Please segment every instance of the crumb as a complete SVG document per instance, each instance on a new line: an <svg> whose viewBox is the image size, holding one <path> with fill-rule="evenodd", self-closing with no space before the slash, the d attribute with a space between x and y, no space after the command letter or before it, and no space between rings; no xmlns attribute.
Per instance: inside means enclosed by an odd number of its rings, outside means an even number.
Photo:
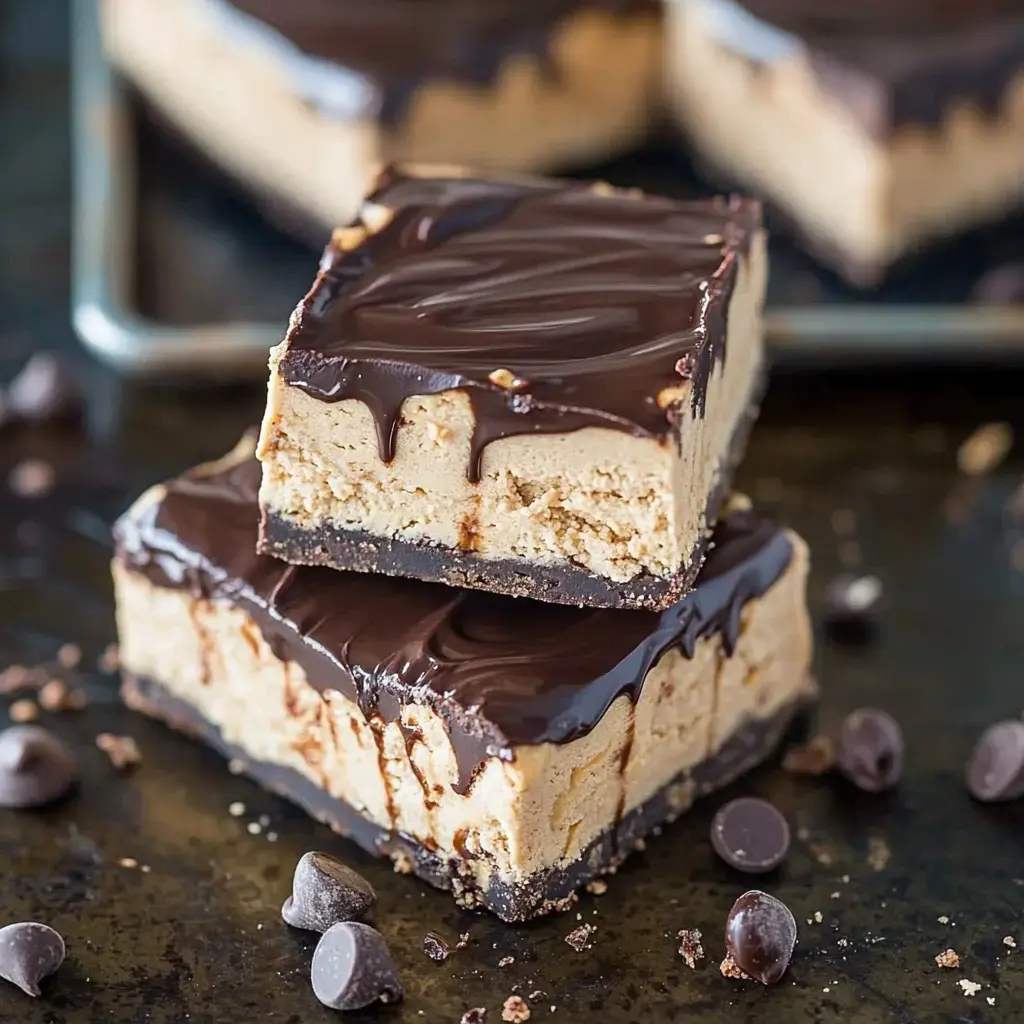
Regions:
<svg viewBox="0 0 1024 1024"><path fill-rule="evenodd" d="M87 702L85 694L80 691L70 691L62 680L56 679L51 679L42 686L39 692L39 703L46 710L50 712L59 712L84 709Z"/></svg>
<svg viewBox="0 0 1024 1024"><path fill-rule="evenodd" d="M697 961L703 959L705 954L701 942L702 934L699 929L682 929L676 934L681 941L679 953L690 968L695 970Z"/></svg>
<svg viewBox="0 0 1024 1024"><path fill-rule="evenodd" d="M115 643L110 643L102 653L98 661L98 667L100 671L107 674L116 672L120 667L120 659L119 646Z"/></svg>
<svg viewBox="0 0 1024 1024"><path fill-rule="evenodd" d="M841 948L847 948L849 944L847 938L841 938L837 940L837 945Z"/></svg>
<svg viewBox="0 0 1024 1024"><path fill-rule="evenodd" d="M823 914L819 911L815 911L813 917L814 922L820 924L823 920Z"/></svg>
<svg viewBox="0 0 1024 1024"><path fill-rule="evenodd" d="M944 968L958 968L960 965L960 960L958 954L952 949L948 949L934 957L935 961L938 966Z"/></svg>
<svg viewBox="0 0 1024 1024"><path fill-rule="evenodd" d="M988 424L978 427L960 446L957 453L957 465L961 472L969 476L980 476L992 471L1000 465L1012 447L1014 438L1013 431L1008 423L1002 422Z"/></svg>
<svg viewBox="0 0 1024 1024"><path fill-rule="evenodd" d="M414 870L414 864L412 856L405 849L398 849L392 856L395 872L404 875L411 875Z"/></svg>
<svg viewBox="0 0 1024 1024"><path fill-rule="evenodd" d="M820 735L811 739L806 745L793 747L786 751L781 766L790 773L814 776L823 775L831 769L835 762L835 744L831 737Z"/></svg>
<svg viewBox="0 0 1024 1024"><path fill-rule="evenodd" d="M850 880L850 876L848 874L844 874L841 878L841 881L845 884L849 884Z"/></svg>
<svg viewBox="0 0 1024 1024"><path fill-rule="evenodd" d="M835 891L830 894L830 899L837 899L841 898L841 892Z"/></svg>
<svg viewBox="0 0 1024 1024"><path fill-rule="evenodd" d="M450 954L451 950L449 943L440 935L434 932L429 932L424 935L423 942L423 951L426 956L438 962L442 962L447 959Z"/></svg>
<svg viewBox="0 0 1024 1024"><path fill-rule="evenodd" d="M131 857L122 857L118 861L119 866L129 869L133 869L138 867L138 863L136 859Z"/></svg>
<svg viewBox="0 0 1024 1024"><path fill-rule="evenodd" d="M239 775L245 771L246 763L242 758L231 758L228 763L228 768L230 774Z"/></svg>
<svg viewBox="0 0 1024 1024"><path fill-rule="evenodd" d="M98 748L106 753L116 770L125 770L135 767L141 763L142 755L135 740L129 736L121 736L108 733L102 733L96 736L96 744Z"/></svg>
<svg viewBox="0 0 1024 1024"><path fill-rule="evenodd" d="M468 932L460 933L459 939L454 948L457 950L465 949L468 945L470 936Z"/></svg>
<svg viewBox="0 0 1024 1024"><path fill-rule="evenodd" d="M870 867L876 871L881 871L885 869L889 862L891 855L891 850L888 844L884 838L879 836L871 836L868 842L868 850L867 861Z"/></svg>
<svg viewBox="0 0 1024 1024"><path fill-rule="evenodd" d="M633 848L635 852L642 852L646 850L646 841L642 838L637 838L633 844Z"/></svg>
<svg viewBox="0 0 1024 1024"><path fill-rule="evenodd" d="M817 844L810 844L809 849L817 862L823 866L828 866L832 864L833 860L831 853L827 850Z"/></svg>
<svg viewBox="0 0 1024 1024"><path fill-rule="evenodd" d="M267 828L271 823L271 819L270 815L266 814L261 814L258 819L259 823L263 828Z"/></svg>
<svg viewBox="0 0 1024 1024"><path fill-rule="evenodd" d="M140 871L143 873L151 873L151 867L147 864L142 864L140 867Z"/></svg>
<svg viewBox="0 0 1024 1024"><path fill-rule="evenodd" d="M465 1012L461 1019L460 1024L485 1024L487 1010L483 1007L471 1008Z"/></svg>
<svg viewBox="0 0 1024 1024"><path fill-rule="evenodd" d="M974 996L983 987L981 984L965 979L961 979L957 983L961 988L965 996L970 997Z"/></svg>
<svg viewBox="0 0 1024 1024"><path fill-rule="evenodd" d="M8 711L10 720L15 723L20 724L31 722L37 719L39 711L37 704L32 700L27 698L23 698L13 702L10 706Z"/></svg>
<svg viewBox="0 0 1024 1024"><path fill-rule="evenodd" d="M749 976L744 973L734 961L731 955L726 955L720 965L720 971L723 976L728 978L744 980L751 980Z"/></svg>
<svg viewBox="0 0 1024 1024"><path fill-rule="evenodd" d="M942 915L937 918L938 923L945 925L949 924L950 918L946 915Z"/></svg>
<svg viewBox="0 0 1024 1024"><path fill-rule="evenodd" d="M22 498L35 498L44 496L52 489L55 476L53 466L47 462L39 459L26 459L14 466L8 477L8 485L15 495Z"/></svg>
<svg viewBox="0 0 1024 1024"><path fill-rule="evenodd" d="M67 669L72 669L77 667L81 660L81 650L79 646L73 643L69 643L61 646L57 653L57 659L60 665Z"/></svg>
<svg viewBox="0 0 1024 1024"><path fill-rule="evenodd" d="M237 801L230 804L228 808L229 814L234 817L241 817L246 812L246 807L244 803Z"/></svg>
<svg viewBox="0 0 1024 1024"><path fill-rule="evenodd" d="M11 694L26 689L35 689L38 684L37 676L32 670L22 665L12 665L0 672L0 694Z"/></svg>
<svg viewBox="0 0 1024 1024"><path fill-rule="evenodd" d="M543 990L537 989L530 992L527 997L528 1000L539 1000L544 997L546 993Z"/></svg>
<svg viewBox="0 0 1024 1024"><path fill-rule="evenodd" d="M247 822L246 829L249 834L254 836L260 834L262 827L258 821Z"/></svg>
<svg viewBox="0 0 1024 1024"><path fill-rule="evenodd" d="M589 941L591 934L595 929L590 924L582 924L577 928L570 932L565 938L565 942L573 948L577 953L591 947Z"/></svg>
<svg viewBox="0 0 1024 1024"><path fill-rule="evenodd" d="M511 965L515 963L515 958L511 956L506 956L501 958L498 962L498 967L503 968Z"/></svg>
<svg viewBox="0 0 1024 1024"><path fill-rule="evenodd" d="M1006 935L1002 941L1004 945L1009 948L1016 948L1016 942L1012 936Z"/></svg>
<svg viewBox="0 0 1024 1024"><path fill-rule="evenodd" d="M526 1002L519 996L513 995L504 1001L502 1012L502 1020L511 1024L522 1024L530 1018L530 1009Z"/></svg>
<svg viewBox="0 0 1024 1024"><path fill-rule="evenodd" d="M987 1004L991 1006L995 1006L995 997L987 996L986 999Z"/></svg>
<svg viewBox="0 0 1024 1024"><path fill-rule="evenodd" d="M586 888L587 892L593 895L599 896L605 894L608 889L608 883L603 879L594 879L587 883Z"/></svg>

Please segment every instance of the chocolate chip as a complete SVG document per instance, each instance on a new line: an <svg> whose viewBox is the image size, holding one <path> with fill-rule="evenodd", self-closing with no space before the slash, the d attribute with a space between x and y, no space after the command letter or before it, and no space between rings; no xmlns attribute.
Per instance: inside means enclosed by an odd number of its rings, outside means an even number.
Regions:
<svg viewBox="0 0 1024 1024"><path fill-rule="evenodd" d="M65 957L65 943L60 934L47 925L34 922L19 922L0 928L0 978L12 983L28 995L35 997L40 996L39 981L53 973L59 968Z"/></svg>
<svg viewBox="0 0 1024 1024"><path fill-rule="evenodd" d="M451 951L449 943L441 936L433 932L429 932L424 936L423 943L423 950L426 955L435 961L442 962L447 959Z"/></svg>
<svg viewBox="0 0 1024 1024"><path fill-rule="evenodd" d="M71 787L76 775L73 756L60 739L45 728L31 725L19 725L0 732L0 807L13 808L28 808L41 806L62 797Z"/></svg>
<svg viewBox="0 0 1024 1024"><path fill-rule="evenodd" d="M76 418L81 415L84 405L82 391L77 380L63 361L50 353L36 353L26 364L9 385L6 404L9 418L30 423L45 423Z"/></svg>
<svg viewBox="0 0 1024 1024"><path fill-rule="evenodd" d="M357 920L364 917L376 900L376 894L369 882L334 856L321 852L309 852L302 856L295 868L292 895L286 899L282 908L282 918L291 926L324 933L336 923Z"/></svg>
<svg viewBox="0 0 1024 1024"><path fill-rule="evenodd" d="M368 925L354 922L341 922L328 928L319 941L312 958L311 979L314 993L321 1003L333 1009L354 1010L366 1007L378 1001L397 1002L402 998L403 989L386 943L380 933Z"/></svg>
<svg viewBox="0 0 1024 1024"><path fill-rule="evenodd" d="M733 961L744 973L766 985L778 982L785 973L789 965L797 937L796 920L787 906L773 896L753 889L742 895L735 903L728 917L726 927L726 948Z"/></svg>
<svg viewBox="0 0 1024 1024"><path fill-rule="evenodd" d="M742 797L729 802L719 809L713 820L711 828L711 842L716 853L730 866L746 873L761 873L771 871L781 863L790 847L790 829L784 816L769 802L755 797Z"/></svg>
<svg viewBox="0 0 1024 1024"><path fill-rule="evenodd" d="M785 771L795 774L818 776L824 775L834 767L836 754L834 739L825 735L819 735L811 739L806 745L789 748L783 757L782 766Z"/></svg>
<svg viewBox="0 0 1024 1024"><path fill-rule="evenodd" d="M880 792L892 787L900 780L903 764L903 741L901 729L897 722L885 711L870 708L856 710L847 716L840 731L837 746L837 767L856 787L869 792Z"/></svg>
<svg viewBox="0 0 1024 1024"><path fill-rule="evenodd" d="M967 764L965 774L967 789L976 799L983 802L996 802L1015 799L1024 795L1024 722L1017 720L1007 720L988 727L980 737Z"/></svg>

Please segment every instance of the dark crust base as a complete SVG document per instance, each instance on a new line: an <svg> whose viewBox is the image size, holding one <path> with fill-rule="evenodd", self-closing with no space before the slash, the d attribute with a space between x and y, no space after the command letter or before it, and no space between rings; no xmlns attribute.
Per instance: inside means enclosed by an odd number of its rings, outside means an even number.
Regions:
<svg viewBox="0 0 1024 1024"><path fill-rule="evenodd" d="M218 728L204 720L191 705L175 697L158 683L125 675L121 697L132 708L205 742L226 757L242 761L245 773L271 791L293 801L314 817L372 854L391 857L399 869L410 872L434 886L452 892L460 906L486 908L506 922L520 922L571 906L577 890L598 875L614 872L651 831L678 818L699 797L722 788L767 758L785 734L794 717L809 705L814 691L810 683L806 695L766 720L749 720L711 757L675 778L650 800L627 814L616 827L600 835L577 861L567 867L542 871L514 885L494 877L484 890L460 859L443 857L407 835L380 828L291 768L251 760L244 749L224 740Z"/></svg>
<svg viewBox="0 0 1024 1024"><path fill-rule="evenodd" d="M312 530L302 529L262 504L258 551L296 565L321 565L340 570L397 576L554 603L590 607L661 610L671 607L692 589L704 561L710 537L710 529L699 538L685 566L673 578L663 579L644 573L626 583L618 583L571 564L545 565L512 559L483 559L472 553L431 544L399 540L326 525ZM741 460L765 390L767 372L761 369L756 376L749 402L735 429L707 503L705 521L713 526L730 493L733 474Z"/></svg>

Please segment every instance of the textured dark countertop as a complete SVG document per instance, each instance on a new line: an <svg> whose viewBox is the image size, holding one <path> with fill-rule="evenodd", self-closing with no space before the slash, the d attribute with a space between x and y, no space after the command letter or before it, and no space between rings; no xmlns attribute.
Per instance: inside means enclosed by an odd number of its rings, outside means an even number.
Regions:
<svg viewBox="0 0 1024 1024"><path fill-rule="evenodd" d="M882 577L888 594L876 643L858 648L820 643L816 668L824 690L819 720L827 728L859 704L885 706L903 723L908 742L906 774L896 793L874 798L768 767L731 790L770 795L799 831L784 868L758 883L788 901L800 922L800 944L790 972L776 990L724 979L718 972L725 913L747 882L714 859L707 834L714 798L654 841L611 881L607 895L582 897L577 913L598 927L592 949L576 954L562 940L578 924L576 911L519 929L457 910L448 897L374 863L282 802L229 773L215 756L118 706L115 679L90 669L114 633L107 569L109 523L145 484L225 449L260 410L259 388L181 390L124 386L78 354L91 396L88 438L48 431L2 436L0 481L20 458L39 455L56 465L58 485L45 499L20 499L0 482L0 664L42 662L68 641L83 648L85 670L73 674L91 697L87 710L42 717L79 750L83 780L78 795L43 814L0 811L0 924L33 917L57 927L67 938L69 959L35 1002L0 982L0 1023L328 1021L307 985L311 938L283 926L277 913L298 855L315 846L337 851L364 869L382 895L376 920L392 946L408 989L404 1004L349 1019L456 1022L467 1007L484 1004L495 1022L509 993L528 997L535 1021L849 1022L1012 1022L1024 1019L1024 806L984 807L971 803L962 786L962 763L982 727L1024 706L1024 575L1019 523L1010 518L1005 503L1022 476L1020 459L971 484L955 472L955 447L978 423L1008 418L1024 437L1024 376L956 373L776 379L742 474L746 487L808 537L815 553L812 600L846 560ZM67 324L68 189L61 3L49 0L0 1L0 377L6 378L33 347L74 349ZM132 734L146 758L137 773L119 777L93 742L101 730ZM469 947L437 965L420 952L424 932L470 933ZM701 928L708 958L693 972L679 958L675 933L684 926ZM832 513L841 508L857 514L853 537L837 535ZM949 946L959 952L961 969L941 970L933 958ZM957 984L962 978L983 986L969 998ZM233 800L246 805L241 818L227 812Z"/></svg>

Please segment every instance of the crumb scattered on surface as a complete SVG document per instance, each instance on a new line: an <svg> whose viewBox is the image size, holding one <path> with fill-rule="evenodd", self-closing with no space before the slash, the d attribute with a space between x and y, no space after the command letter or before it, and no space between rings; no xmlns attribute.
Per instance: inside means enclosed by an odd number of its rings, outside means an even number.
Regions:
<svg viewBox="0 0 1024 1024"><path fill-rule="evenodd" d="M847 948L848 944L849 944L847 938L841 938L837 940L837 945L841 948Z"/></svg>
<svg viewBox="0 0 1024 1024"><path fill-rule="evenodd" d="M83 709L88 704L84 692L70 690L62 680L52 678L39 689L39 703L46 710L50 712L60 712Z"/></svg>
<svg viewBox="0 0 1024 1024"><path fill-rule="evenodd" d="M531 1011L527 1003L520 996L512 995L505 1000L502 1011L502 1020L510 1024L522 1024L530 1018Z"/></svg>
<svg viewBox="0 0 1024 1024"><path fill-rule="evenodd" d="M987 1005L994 1006L996 1001L994 996L987 996L986 999Z"/></svg>
<svg viewBox="0 0 1024 1024"><path fill-rule="evenodd" d="M701 960L705 956L701 941L702 935L700 929L682 929L676 935L681 941L679 948L679 953L690 968L695 970L697 961Z"/></svg>
<svg viewBox="0 0 1024 1024"><path fill-rule="evenodd" d="M26 698L15 700L9 707L9 717L11 721L18 724L22 724L34 721L38 718L39 710L37 705L33 700Z"/></svg>
<svg viewBox="0 0 1024 1024"><path fill-rule="evenodd" d="M823 916L821 911L815 911L813 917L814 922L820 924L823 920Z"/></svg>
<svg viewBox="0 0 1024 1024"><path fill-rule="evenodd" d="M411 875L414 870L414 864L412 856L405 850L399 849L393 854L394 868L394 872L405 875Z"/></svg>
<svg viewBox="0 0 1024 1024"><path fill-rule="evenodd" d="M731 955L727 955L720 964L720 971L722 975L728 978L744 980L751 980L749 976L744 972L740 968L733 959Z"/></svg>
<svg viewBox="0 0 1024 1024"><path fill-rule="evenodd" d="M957 465L961 472L969 476L979 476L990 472L1000 465L1012 447L1014 438L1012 429L1008 423L998 422L983 425L977 428L960 446L957 453Z"/></svg>
<svg viewBox="0 0 1024 1024"><path fill-rule="evenodd" d="M234 817L240 817L245 814L246 808L245 804L239 801L235 801L229 805L228 810L229 814Z"/></svg>
<svg viewBox="0 0 1024 1024"><path fill-rule="evenodd" d="M268 831L266 834L267 841L273 843L277 841L279 837L277 832L273 831Z"/></svg>
<svg viewBox="0 0 1024 1024"><path fill-rule="evenodd" d="M138 862L135 858L129 857L121 857L118 861L119 866L129 869L133 869L138 867Z"/></svg>
<svg viewBox="0 0 1024 1024"><path fill-rule="evenodd" d="M565 942L577 952L580 952L590 947L589 939L592 933L595 929L591 925L584 923L569 933L565 938Z"/></svg>
<svg viewBox="0 0 1024 1024"><path fill-rule="evenodd" d="M254 836L260 834L262 830L262 827L258 821L247 822L246 829L249 834Z"/></svg>
<svg viewBox="0 0 1024 1024"><path fill-rule="evenodd" d="M501 958L498 962L498 967L503 968L514 964L515 960L514 956L506 956Z"/></svg>
<svg viewBox="0 0 1024 1024"><path fill-rule="evenodd" d="M120 657L119 646L115 643L110 643L102 653L98 661L98 667L101 672L106 673L112 673L117 671L120 667Z"/></svg>
<svg viewBox="0 0 1024 1024"><path fill-rule="evenodd" d="M835 762L835 742L830 736L820 735L811 739L806 745L788 748L782 762L783 769L791 773L816 776L823 775L833 767Z"/></svg>
<svg viewBox="0 0 1024 1024"><path fill-rule="evenodd" d="M605 894L608 889L608 883L603 879L594 879L587 883L586 888L588 893L599 896Z"/></svg>
<svg viewBox="0 0 1024 1024"><path fill-rule="evenodd" d="M460 933L459 939L454 948L457 950L465 949L468 945L470 936L469 932Z"/></svg>
<svg viewBox="0 0 1024 1024"><path fill-rule="evenodd" d="M962 979L957 982L966 997L972 997L984 987L980 984L967 979Z"/></svg>
<svg viewBox="0 0 1024 1024"><path fill-rule="evenodd" d="M938 923L945 925L949 924L950 918L946 915L942 915L938 917Z"/></svg>
<svg viewBox="0 0 1024 1024"><path fill-rule="evenodd" d="M142 759L141 752L134 738L107 733L101 733L96 738L96 744L98 748L106 753L115 769L122 771L135 767L141 763Z"/></svg>
<svg viewBox="0 0 1024 1024"><path fill-rule="evenodd" d="M239 775L245 771L246 763L242 758L231 758L228 763L228 768L230 774Z"/></svg>
<svg viewBox="0 0 1024 1024"><path fill-rule="evenodd" d="M424 935L422 947L424 954L434 961L441 962L445 961L451 953L451 948L448 942L440 935L434 932L429 932Z"/></svg>
<svg viewBox="0 0 1024 1024"><path fill-rule="evenodd" d="M13 493L19 497L26 498L35 498L45 496L53 487L55 475L53 467L50 463L40 459L26 459L14 466L8 477L8 484Z"/></svg>
<svg viewBox="0 0 1024 1024"><path fill-rule="evenodd" d="M881 871L885 869L888 864L891 857L891 849L885 839L880 836L871 836L868 841L868 847L867 862L872 869L876 871Z"/></svg>
<svg viewBox="0 0 1024 1024"><path fill-rule="evenodd" d="M68 643L61 646L57 654L57 659L60 665L67 669L72 669L77 667L80 663L82 654L79 646L73 643Z"/></svg>
<svg viewBox="0 0 1024 1024"><path fill-rule="evenodd" d="M1005 946L1009 948L1016 948L1016 942L1012 936L1006 935L1002 941Z"/></svg>
<svg viewBox="0 0 1024 1024"><path fill-rule="evenodd" d="M935 956L935 961L938 966L944 968L958 968L960 965L960 960L958 955L954 950L950 948Z"/></svg>
<svg viewBox="0 0 1024 1024"><path fill-rule="evenodd" d="M0 672L0 693L5 695L14 693L27 689L35 689L38 685L37 673L24 665L12 665Z"/></svg>
<svg viewBox="0 0 1024 1024"><path fill-rule="evenodd" d="M468 1010L464 1013L459 1024L485 1024L487 1011L485 1007L475 1007Z"/></svg>

